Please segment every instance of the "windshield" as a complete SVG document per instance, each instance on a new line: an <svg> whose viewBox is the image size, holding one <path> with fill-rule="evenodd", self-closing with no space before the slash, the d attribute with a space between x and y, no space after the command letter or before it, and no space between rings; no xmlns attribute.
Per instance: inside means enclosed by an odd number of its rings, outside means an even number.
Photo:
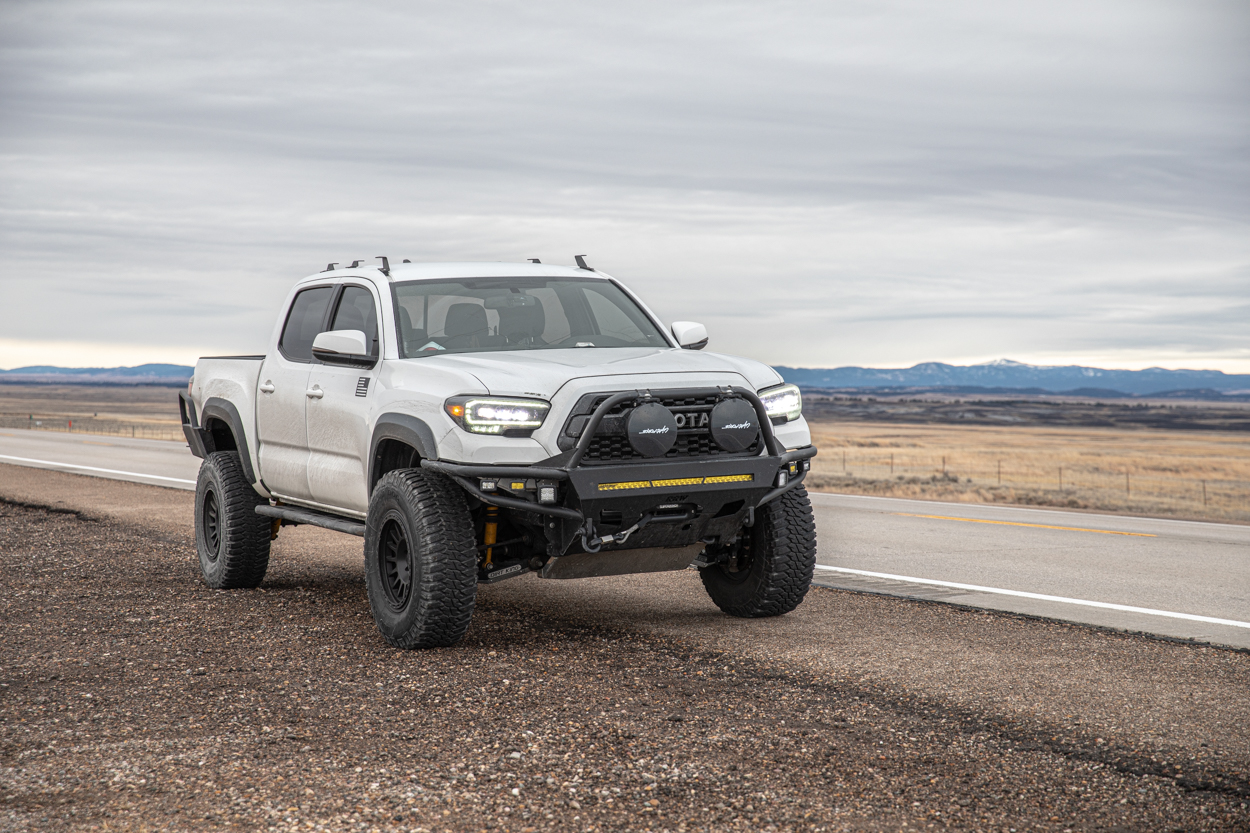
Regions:
<svg viewBox="0 0 1250 833"><path fill-rule="evenodd" d="M600 347L666 347L670 344L638 306L615 284L602 280L523 278L479 278L442 281L414 281L393 285L402 357L411 358L447 353Z"/></svg>

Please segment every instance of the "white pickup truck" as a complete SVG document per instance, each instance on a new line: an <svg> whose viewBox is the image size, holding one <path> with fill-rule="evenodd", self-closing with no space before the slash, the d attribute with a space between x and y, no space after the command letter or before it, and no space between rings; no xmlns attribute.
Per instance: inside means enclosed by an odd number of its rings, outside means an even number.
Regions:
<svg viewBox="0 0 1250 833"><path fill-rule="evenodd" d="M388 264L330 267L297 283L283 307L264 356L202 357L180 402L184 431L192 452L203 459L196 490L196 544L204 580L214 588L256 587L267 572L270 544L283 524L312 524L364 537L367 592L377 626L388 643L401 648L443 647L459 641L469 625L478 585L531 573L548 580L698 568L709 596L727 614L746 617L774 616L794 610L809 589L816 553L814 520L803 480L814 454L798 390L761 362L700 351L708 339L703 325L679 321L668 328L626 287L578 257L578 268L529 263Z"/></svg>

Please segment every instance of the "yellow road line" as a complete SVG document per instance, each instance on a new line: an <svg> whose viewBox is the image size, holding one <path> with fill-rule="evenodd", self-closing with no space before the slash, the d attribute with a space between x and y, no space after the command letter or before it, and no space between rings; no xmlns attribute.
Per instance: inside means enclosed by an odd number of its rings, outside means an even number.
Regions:
<svg viewBox="0 0 1250 833"><path fill-rule="evenodd" d="M1002 521L907 513L891 513L901 516L990 524L1073 531L1077 531L1138 537L1158 537L1154 534L1083 528Z"/></svg>

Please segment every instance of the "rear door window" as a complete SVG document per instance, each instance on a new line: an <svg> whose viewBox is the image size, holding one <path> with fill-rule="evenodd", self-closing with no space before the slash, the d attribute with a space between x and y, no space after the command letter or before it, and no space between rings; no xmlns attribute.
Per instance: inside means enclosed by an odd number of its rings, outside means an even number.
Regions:
<svg viewBox="0 0 1250 833"><path fill-rule="evenodd" d="M279 344L281 352L289 359L300 362L312 362L312 344L318 334L324 331L328 308L333 296L334 288L326 286L307 289L298 293L292 304ZM373 331L376 337L376 323Z"/></svg>

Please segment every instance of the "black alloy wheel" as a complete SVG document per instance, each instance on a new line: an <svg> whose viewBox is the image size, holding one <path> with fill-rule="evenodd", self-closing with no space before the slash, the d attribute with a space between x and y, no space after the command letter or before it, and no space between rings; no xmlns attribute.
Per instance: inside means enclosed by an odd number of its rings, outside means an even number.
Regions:
<svg viewBox="0 0 1250 833"><path fill-rule="evenodd" d="M206 558L215 563L219 557L221 540L220 515L220 503L215 490L210 486L205 491L202 507L202 521Z"/></svg>
<svg viewBox="0 0 1250 833"><path fill-rule="evenodd" d="M387 598L395 610L402 610L408 602L411 595L413 583L413 566L408 539L401 521L396 518L391 518L385 523L382 532L378 555L381 561L382 584Z"/></svg>

